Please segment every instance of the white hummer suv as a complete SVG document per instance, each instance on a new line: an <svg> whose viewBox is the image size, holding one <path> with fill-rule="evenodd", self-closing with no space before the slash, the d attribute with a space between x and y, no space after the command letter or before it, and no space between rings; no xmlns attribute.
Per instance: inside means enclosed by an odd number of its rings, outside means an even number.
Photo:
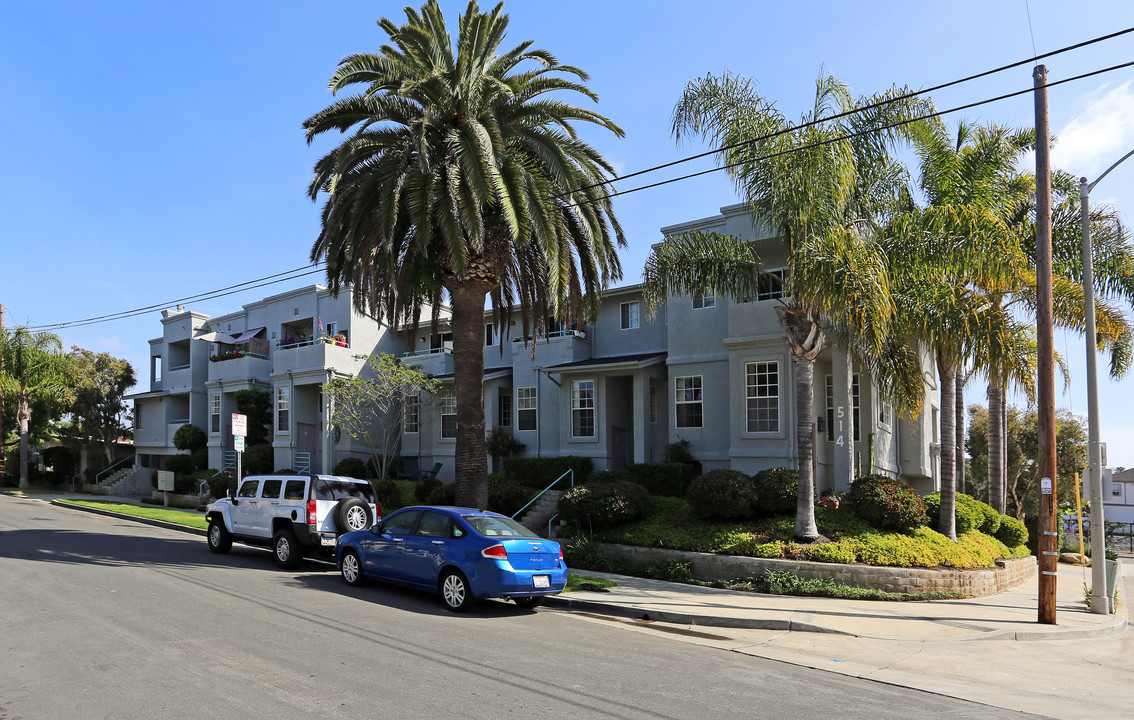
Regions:
<svg viewBox="0 0 1134 720"><path fill-rule="evenodd" d="M253 545L270 546L281 569L296 568L306 553L314 553L333 558L338 534L368 528L381 517L381 509L376 501L373 488L368 481L348 477L325 475L264 475L244 477L236 491L230 490L228 496L209 504L206 510L208 525L207 539L210 551L223 554L229 551L234 540Z"/></svg>

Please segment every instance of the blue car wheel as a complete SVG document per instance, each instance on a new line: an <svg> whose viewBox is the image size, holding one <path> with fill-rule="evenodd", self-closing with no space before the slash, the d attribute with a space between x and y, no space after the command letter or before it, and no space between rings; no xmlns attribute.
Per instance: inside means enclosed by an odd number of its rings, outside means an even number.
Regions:
<svg viewBox="0 0 1134 720"><path fill-rule="evenodd" d="M456 612L462 612L468 609L472 603L473 599L466 579L459 571L449 570L441 577L440 587L444 603L449 610Z"/></svg>
<svg viewBox="0 0 1134 720"><path fill-rule="evenodd" d="M355 551L351 550L345 550L342 556L340 566L341 574L344 580L348 585L357 586L362 584L364 578L359 557Z"/></svg>

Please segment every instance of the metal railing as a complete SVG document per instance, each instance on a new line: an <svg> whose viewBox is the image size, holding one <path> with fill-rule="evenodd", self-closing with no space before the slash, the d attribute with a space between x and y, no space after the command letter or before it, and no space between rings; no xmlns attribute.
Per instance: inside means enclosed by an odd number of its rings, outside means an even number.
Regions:
<svg viewBox="0 0 1134 720"><path fill-rule="evenodd" d="M236 450L224 450L222 453L222 467L210 477L210 479L218 476L228 471L236 469Z"/></svg>
<svg viewBox="0 0 1134 720"><path fill-rule="evenodd" d="M452 348L446 347L439 348L431 348L404 352L402 357L410 357L423 355L442 354L452 354Z"/></svg>
<svg viewBox="0 0 1134 720"><path fill-rule="evenodd" d="M124 463L133 460L135 456L131 455L113 464L95 476L95 486L101 486L102 477Z"/></svg>
<svg viewBox="0 0 1134 720"><path fill-rule="evenodd" d="M312 459L312 453L307 452L295 451L294 456L293 469L300 474L309 474L310 472Z"/></svg>
<svg viewBox="0 0 1134 720"><path fill-rule="evenodd" d="M582 339L586 338L585 332L581 330L567 329L544 333L539 335L537 339L551 339L559 337L568 337L573 336ZM529 335L527 336L521 336L513 337L512 342L525 342L534 339L536 336Z"/></svg>
<svg viewBox="0 0 1134 720"><path fill-rule="evenodd" d="M515 519L540 499L545 494L565 478L569 476L570 480L569 487L573 488L574 482L574 474L573 469L569 469L558 478L542 490L518 511L512 515L512 519ZM548 522L548 534L550 535L552 524L559 514L557 511Z"/></svg>

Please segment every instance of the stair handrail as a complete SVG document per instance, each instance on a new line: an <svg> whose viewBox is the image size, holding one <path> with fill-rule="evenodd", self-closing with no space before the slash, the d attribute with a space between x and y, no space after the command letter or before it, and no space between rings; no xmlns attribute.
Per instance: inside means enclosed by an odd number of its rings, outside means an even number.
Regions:
<svg viewBox="0 0 1134 720"><path fill-rule="evenodd" d="M236 451L222 450L222 467L208 479L214 478L230 470L235 470L236 458Z"/></svg>
<svg viewBox="0 0 1134 720"><path fill-rule="evenodd" d="M542 497L542 496L560 482L565 477L570 476L570 488L574 486L574 474L573 469L569 469L550 484L534 497L525 505L521 509L511 516L513 520L516 518Z"/></svg>
<svg viewBox="0 0 1134 720"><path fill-rule="evenodd" d="M102 477L109 472L125 462L133 460L135 456L131 455L115 463L96 475L95 479L96 481L95 485L100 486Z"/></svg>

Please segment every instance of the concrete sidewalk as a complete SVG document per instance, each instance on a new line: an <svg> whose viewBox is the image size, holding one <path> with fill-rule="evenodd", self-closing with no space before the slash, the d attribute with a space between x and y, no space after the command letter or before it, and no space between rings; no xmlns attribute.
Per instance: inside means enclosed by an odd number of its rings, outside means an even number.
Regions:
<svg viewBox="0 0 1134 720"><path fill-rule="evenodd" d="M618 584L602 592L582 591L547 598L547 606L618 617L693 626L837 634L865 638L938 642L980 640L1062 640L1099 637L1123 632L1127 624L1128 601L1121 596L1116 615L1093 614L1084 602L1084 585L1090 585L1090 568L1060 565L1057 581L1057 625L1045 625L1038 622L1038 576L1006 592L994 596L953 600L910 602L871 601L755 594L582 570L582 574L611 579ZM139 504L140 498L59 494L26 496L48 500L68 498ZM196 534L205 534L197 529L99 511L105 514Z"/></svg>

